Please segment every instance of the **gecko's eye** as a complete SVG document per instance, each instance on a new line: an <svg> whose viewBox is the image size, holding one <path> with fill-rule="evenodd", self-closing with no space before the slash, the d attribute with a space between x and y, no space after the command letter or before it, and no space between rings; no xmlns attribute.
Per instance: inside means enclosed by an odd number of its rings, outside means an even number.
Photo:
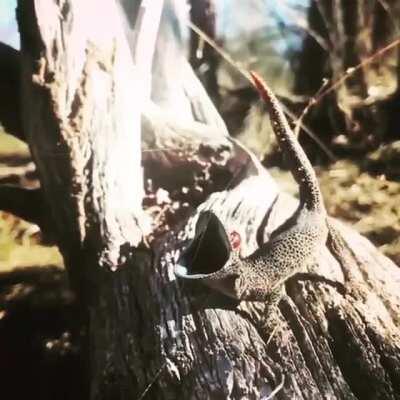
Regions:
<svg viewBox="0 0 400 400"><path fill-rule="evenodd" d="M229 235L229 239L232 249L235 251L239 250L239 249L241 245L241 237L239 233L235 231L232 231Z"/></svg>

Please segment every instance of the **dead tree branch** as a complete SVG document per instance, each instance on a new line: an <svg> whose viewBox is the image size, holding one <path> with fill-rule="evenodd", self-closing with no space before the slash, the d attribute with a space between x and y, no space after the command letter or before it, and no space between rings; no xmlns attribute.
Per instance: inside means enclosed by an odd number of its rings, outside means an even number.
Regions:
<svg viewBox="0 0 400 400"><path fill-rule="evenodd" d="M348 228L339 227L355 256L351 282L346 281L343 269L325 247L318 256L316 271L321 275L351 286L345 295L327 284L291 281L287 288L289 298L281 303L281 326L274 334L263 324L267 311L262 303L229 304L204 287L189 287L176 280L172 270L177 258L192 236L198 210L209 209L218 215L227 230L240 230L244 239L243 256L252 251L261 235L265 240L296 209L296 201L283 194L250 153L228 137L225 129L200 121L190 125L189 108L176 120L146 106L138 91L141 85L112 2L69 0L60 3L54 0L19 0L18 15L22 44L22 90L24 128L41 178L41 184L55 224L57 239L68 269L88 316L91 392L92 399L139 399L143 393L154 399L222 399L265 398L278 387L277 399L398 399L400 376L399 344L400 270L364 239ZM159 173L169 169L170 173L143 194L140 148L140 115L142 111L145 146L167 147L167 151L154 151L143 159L146 178L156 181ZM149 219L151 223L151 248L140 245ZM141 204L152 196L158 211L158 223L149 205L143 213ZM198 198L186 197L188 185L200 188ZM205 116L216 114L199 95L198 102L206 111ZM210 264L217 249L212 248L202 254ZM156 202L159 189L166 190L169 197ZM171 220L169 227L159 234L161 222ZM177 179L182 172L189 175L188 181ZM185 87L180 79L177 91Z"/></svg>

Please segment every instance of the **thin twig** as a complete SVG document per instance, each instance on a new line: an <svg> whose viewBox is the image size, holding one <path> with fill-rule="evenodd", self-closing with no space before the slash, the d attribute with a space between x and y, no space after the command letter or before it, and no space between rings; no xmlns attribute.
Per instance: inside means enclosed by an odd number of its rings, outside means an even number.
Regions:
<svg viewBox="0 0 400 400"><path fill-rule="evenodd" d="M349 67L342 76L332 83L330 87L323 91L315 100L318 103L321 99L334 90L339 86L346 80L356 72L362 68L372 63L374 60L390 50L391 50L400 45L400 38L397 39L380 49L372 55L353 67Z"/></svg>
<svg viewBox="0 0 400 400"><path fill-rule="evenodd" d="M306 115L312 107L313 106L317 103L316 99L320 93L324 90L324 88L328 85L329 81L328 79L324 79L322 84L321 86L316 93L309 101L307 105L300 116L297 120L295 125L294 132L295 136L298 138L299 136L303 121Z"/></svg>
<svg viewBox="0 0 400 400"><path fill-rule="evenodd" d="M143 400L147 393L154 384L167 364L167 359L161 366L156 373L153 378L146 387L142 393L138 398L137 400Z"/></svg>

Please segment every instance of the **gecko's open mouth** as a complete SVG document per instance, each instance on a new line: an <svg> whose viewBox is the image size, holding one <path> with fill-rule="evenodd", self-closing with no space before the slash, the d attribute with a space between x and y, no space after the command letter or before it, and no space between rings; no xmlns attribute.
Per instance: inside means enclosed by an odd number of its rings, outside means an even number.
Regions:
<svg viewBox="0 0 400 400"><path fill-rule="evenodd" d="M179 277L189 279L197 279L204 278L218 271L225 265L229 258L231 250L230 242L224 227L216 215L208 211L200 214L199 218L196 225L196 231L194 239L180 257L175 267L175 274Z"/></svg>

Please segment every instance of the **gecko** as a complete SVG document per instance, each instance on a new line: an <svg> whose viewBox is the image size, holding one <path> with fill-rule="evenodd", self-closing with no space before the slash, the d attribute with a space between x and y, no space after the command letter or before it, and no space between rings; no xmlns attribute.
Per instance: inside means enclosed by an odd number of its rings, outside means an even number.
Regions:
<svg viewBox="0 0 400 400"><path fill-rule="evenodd" d="M308 267L314 263L317 253L327 242L329 231L325 206L314 169L294 134L274 93L256 73L251 72L253 83L268 109L273 129L280 147L288 160L291 173L299 186L299 206L292 216L272 233L268 242L264 243L252 254L244 258L239 255L240 237L235 231L228 235L218 217L210 211L202 212L197 220L195 239L192 244L179 260L175 267L175 274L181 278L200 280L209 286L239 301L257 301L266 302L269 307L276 306L284 294L285 282L294 275L306 272ZM210 270L210 266L199 263L189 274L185 265L187 260L201 260L203 254L196 254L200 248L207 248L207 244L199 241L209 240L214 249L221 248L220 260L225 260L223 267L216 271Z"/></svg>

